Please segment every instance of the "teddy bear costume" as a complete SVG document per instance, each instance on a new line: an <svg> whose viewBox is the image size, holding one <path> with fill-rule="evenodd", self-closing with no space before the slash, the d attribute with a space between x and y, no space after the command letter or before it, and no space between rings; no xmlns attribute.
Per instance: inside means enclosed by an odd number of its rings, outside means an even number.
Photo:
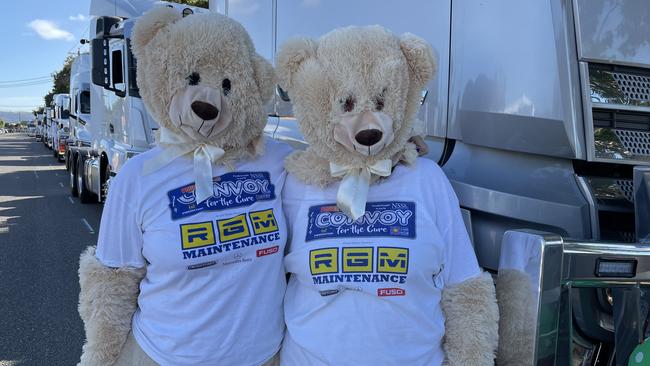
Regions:
<svg viewBox="0 0 650 366"><path fill-rule="evenodd" d="M227 17L214 13L183 16L173 9L162 7L152 10L135 23L132 38L133 51L138 60L137 81L146 107L161 125L158 146L129 160L112 182L102 218L97 249L90 248L81 256L79 273L81 288L79 310L85 325L87 339L81 359L81 365L112 365L119 356L127 335L133 338L150 359L161 365L262 365L278 353L284 330L282 304L286 283L282 259L286 237L286 228L280 198L285 173L280 163L289 152L289 147L276 142L264 153L263 127L266 123L265 103L272 95L274 75L271 65L256 53L249 36L241 25ZM134 352L132 338L124 352Z"/></svg>
<svg viewBox="0 0 650 366"><path fill-rule="evenodd" d="M285 318L287 330L281 353L281 364L289 365L492 365L497 345L498 312L492 279L480 270L460 214L458 202L446 177L434 162L418 157L408 140L419 104L420 92L436 71L431 48L421 38L408 34L399 37L379 26L339 28L316 40L295 39L282 46L275 61L281 87L289 92L302 133L310 144L306 151L296 152L287 158L285 167L289 173L283 192L283 201L291 239L285 261L286 270L292 273L285 298Z"/></svg>

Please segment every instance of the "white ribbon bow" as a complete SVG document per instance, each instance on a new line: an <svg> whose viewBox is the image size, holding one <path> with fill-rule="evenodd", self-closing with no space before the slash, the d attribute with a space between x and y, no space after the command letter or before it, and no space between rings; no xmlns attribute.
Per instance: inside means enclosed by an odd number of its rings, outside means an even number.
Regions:
<svg viewBox="0 0 650 366"><path fill-rule="evenodd" d="M198 143L186 137L177 134L165 128L161 128L159 145L162 149L162 153L150 160L144 162L143 166L142 175L148 175L164 167L179 157L186 155L193 152L193 170L195 182L195 194L196 202L200 203L213 195L213 184L212 163L217 161L224 155L225 151L219 147L203 143Z"/></svg>
<svg viewBox="0 0 650 366"><path fill-rule="evenodd" d="M370 182L371 174L386 177L390 175L392 170L392 163L391 159L383 159L370 166L359 168L343 166L330 162L330 174L334 177L343 177L337 193L337 206L348 216L355 220L359 218L365 214L365 209Z"/></svg>

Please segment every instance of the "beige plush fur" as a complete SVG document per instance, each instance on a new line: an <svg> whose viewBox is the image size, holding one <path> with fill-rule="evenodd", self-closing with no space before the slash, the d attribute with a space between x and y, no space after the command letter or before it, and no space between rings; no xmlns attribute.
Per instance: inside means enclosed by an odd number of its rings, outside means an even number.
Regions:
<svg viewBox="0 0 650 366"><path fill-rule="evenodd" d="M237 159L253 157L264 150L260 141L267 118L264 106L272 96L275 80L275 74L270 63L256 53L249 35L240 24L228 17L215 13L192 15L182 18L175 9L160 6L150 11L137 21L133 31L132 46L138 62L137 80L141 95L148 110L162 126L182 135L182 131L173 125L168 114L169 107L174 94L188 85L188 76L193 73L200 74L200 86L208 86L221 90L223 80L227 78L231 83L231 90L225 98L233 117L233 122L222 132L208 142L223 148L227 152L219 162L228 166Z"/></svg>
<svg viewBox="0 0 650 366"><path fill-rule="evenodd" d="M317 41L303 38L291 40L282 45L275 61L280 85L290 94L302 134L310 145L305 152L298 152L287 160L286 169L306 183L325 185L332 182L327 165L330 161L345 166L363 167L382 159L390 158L412 162L417 153L407 141L413 134L413 123L419 104L419 96L422 89L435 73L436 65L430 46L420 38L407 34L400 37L379 26L341 28L324 35ZM351 153L334 139L333 132L334 121L340 120L345 113L341 106L347 98L352 97L356 102L352 114L376 110L375 102L381 95L384 101L383 112L389 115L393 122L394 139L376 155L370 157L357 153Z"/></svg>
<svg viewBox="0 0 650 366"><path fill-rule="evenodd" d="M117 268L110 268L101 264L95 257L95 247L89 247L82 253L80 258L79 277L81 289L79 299L79 312L85 326L86 336L86 341L83 347L80 366L105 366L112 365L117 359L131 327L132 316L135 311L139 292L139 284L144 275L144 269L138 269L129 267Z"/></svg>
<svg viewBox="0 0 650 366"><path fill-rule="evenodd" d="M499 271L496 289L500 314L499 333L499 345L497 361L499 366L533 365L534 345L534 331L536 327L534 300L531 295L532 291L528 276L524 272L513 269L503 269Z"/></svg>
<svg viewBox="0 0 650 366"><path fill-rule="evenodd" d="M499 318L499 311L496 301L494 284L489 273L484 273L478 277L444 290L441 303L445 316L445 334L443 346L446 356L445 365L454 366L493 366L499 336L497 326Z"/></svg>

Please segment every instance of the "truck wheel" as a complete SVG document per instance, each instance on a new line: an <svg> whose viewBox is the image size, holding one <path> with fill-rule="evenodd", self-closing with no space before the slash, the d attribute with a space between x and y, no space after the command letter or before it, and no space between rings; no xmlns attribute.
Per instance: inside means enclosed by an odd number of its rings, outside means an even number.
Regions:
<svg viewBox="0 0 650 366"><path fill-rule="evenodd" d="M69 170L69 174L70 182L69 180L70 188L70 193L72 197L78 197L77 178L76 174L77 170L75 165L71 162L69 161L68 160L66 164L70 166Z"/></svg>
<svg viewBox="0 0 650 366"><path fill-rule="evenodd" d="M86 188L85 176L84 171L84 160L85 160L83 156L79 156L77 160L76 168L77 174L76 173L77 179L77 191L80 202L84 204L89 203L96 202L96 196Z"/></svg>

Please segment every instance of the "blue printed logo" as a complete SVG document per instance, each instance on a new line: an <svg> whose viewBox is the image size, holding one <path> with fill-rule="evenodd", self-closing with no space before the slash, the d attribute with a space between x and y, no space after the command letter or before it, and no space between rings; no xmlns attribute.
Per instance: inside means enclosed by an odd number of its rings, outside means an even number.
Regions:
<svg viewBox="0 0 650 366"><path fill-rule="evenodd" d="M168 192L170 203L170 207L173 220L194 215L203 211L216 211L251 205L259 201L265 201L272 200L276 198L273 184L271 184L269 172L237 172L233 173L229 173L213 178L213 196L200 203L196 203L194 183L174 189Z"/></svg>
<svg viewBox="0 0 650 366"><path fill-rule="evenodd" d="M309 208L306 241L330 238L353 237L393 237L416 238L415 219L415 203L409 202L393 201L395 202L367 202L365 215L355 221L351 219L338 209L335 204L317 205Z"/></svg>

